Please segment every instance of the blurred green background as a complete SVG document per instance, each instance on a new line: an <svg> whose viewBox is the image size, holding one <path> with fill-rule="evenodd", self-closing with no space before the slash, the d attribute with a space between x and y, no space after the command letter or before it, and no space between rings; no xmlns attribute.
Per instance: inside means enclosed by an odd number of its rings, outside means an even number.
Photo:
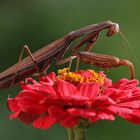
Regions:
<svg viewBox="0 0 140 140"><path fill-rule="evenodd" d="M131 44L133 50L138 61L140 60L139 52L140 50L140 38L139 40L140 32L140 27L139 29L140 21L139 15L140 11L140 1L138 0L77 0L0 0L0 71L2 71L10 66L16 62L19 56L22 46L26 43L30 48L32 52L33 52L39 49L43 46L61 37L71 31L90 24L97 23L102 21L109 20L119 23L120 29L127 37L127 38ZM59 125L56 125L46 131L39 130L35 129L31 126L26 126L17 120L10 121L8 117L10 113L7 108L6 104L6 100L10 89L0 90L0 140L54 140L58 139L65 140L67 139L67 134L65 129ZM97 123L88 129L87 139L90 140L133 140L138 140L140 137L140 125L132 124L118 117L114 122L102 121ZM139 73L140 63L136 61L136 60L130 48L127 46L127 51L129 54L129 58L125 50L126 42L123 44L121 38L119 34L109 38L105 37L106 30L101 35L100 39L97 43L94 48L94 52L114 55L123 58L130 59L134 63L136 71L136 78L140 80ZM106 73L114 82L123 77L129 78L129 67L121 67L116 69L109 69ZM94 68L94 67L82 63L79 68ZM18 94L19 88L13 87L12 93ZM57 69L55 66L52 66L50 70Z"/></svg>

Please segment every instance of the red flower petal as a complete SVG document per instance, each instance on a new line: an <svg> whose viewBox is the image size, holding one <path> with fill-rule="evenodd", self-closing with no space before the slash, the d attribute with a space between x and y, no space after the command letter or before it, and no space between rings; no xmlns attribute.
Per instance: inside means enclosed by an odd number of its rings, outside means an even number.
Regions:
<svg viewBox="0 0 140 140"><path fill-rule="evenodd" d="M76 88L73 84L67 82L62 80L58 80L56 85L56 89L58 94L56 94L63 97L64 96L70 96L74 95Z"/></svg>
<svg viewBox="0 0 140 140"><path fill-rule="evenodd" d="M81 117L84 118L91 118L95 116L96 114L96 112L91 110L92 109L81 109L75 108L71 108L66 111L68 111L70 115L75 116Z"/></svg>
<svg viewBox="0 0 140 140"><path fill-rule="evenodd" d="M47 115L45 116L44 116L36 120L33 124L33 125L35 128L46 129L50 128L50 127L56 123L56 119Z"/></svg>
<svg viewBox="0 0 140 140"><path fill-rule="evenodd" d="M107 112L98 112L98 114L94 117L91 119L89 120L94 123L95 123L99 120L107 120L111 121L115 120L115 116L113 114L106 111Z"/></svg>
<svg viewBox="0 0 140 140"><path fill-rule="evenodd" d="M92 83L83 83L79 85L78 84L77 89L75 95L79 97L85 97L89 99L92 99L98 95L100 90L99 85L100 84Z"/></svg>
<svg viewBox="0 0 140 140"><path fill-rule="evenodd" d="M122 107L130 108L135 109L139 109L140 107L140 101L134 101L130 102L125 102L119 103L119 106Z"/></svg>
<svg viewBox="0 0 140 140"><path fill-rule="evenodd" d="M119 81L112 85L113 88L126 89L132 89L139 84L138 80L133 79L135 80L130 80L129 82L129 80L124 78L124 79L119 80Z"/></svg>
<svg viewBox="0 0 140 140"><path fill-rule="evenodd" d="M41 84L45 84L46 85L47 84L51 86L54 84L55 78L56 76L54 72L51 72L51 73L45 76L41 77L40 78L40 82Z"/></svg>
<svg viewBox="0 0 140 140"><path fill-rule="evenodd" d="M106 109L114 114L119 114L117 115L124 114L131 114L132 112L132 110L128 108L125 108L117 106L113 105L115 106L112 105L110 107L109 105Z"/></svg>
<svg viewBox="0 0 140 140"><path fill-rule="evenodd" d="M129 121L130 122L138 124L140 124L140 110L134 110L136 111L132 111L134 112L130 114L121 114L120 116L125 119Z"/></svg>
<svg viewBox="0 0 140 140"><path fill-rule="evenodd" d="M123 90L112 88L108 88L104 90L104 94L112 99L116 101L118 100L122 100L127 99L132 96L132 90Z"/></svg>
<svg viewBox="0 0 140 140"><path fill-rule="evenodd" d="M20 112L17 118L25 124L28 124L26 125L33 123L39 116L38 115L30 114L22 112Z"/></svg>
<svg viewBox="0 0 140 140"><path fill-rule="evenodd" d="M79 120L79 117L73 117L64 110L63 109L56 106L52 106L48 111L49 115L52 117L53 117L65 127L72 127L78 124Z"/></svg>

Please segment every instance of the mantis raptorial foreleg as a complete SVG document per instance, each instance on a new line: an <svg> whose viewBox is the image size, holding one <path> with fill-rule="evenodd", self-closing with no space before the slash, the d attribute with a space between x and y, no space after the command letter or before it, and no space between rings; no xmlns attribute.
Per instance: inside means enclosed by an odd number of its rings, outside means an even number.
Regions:
<svg viewBox="0 0 140 140"><path fill-rule="evenodd" d="M77 55L77 56L80 60L81 61L85 62L85 63L97 66L103 68L107 68L123 66L129 66L130 68L131 79L134 79L135 77L135 72L133 64L128 60L124 59L120 59L114 56L108 55L98 54L85 51L81 51L83 52L79 52Z"/></svg>

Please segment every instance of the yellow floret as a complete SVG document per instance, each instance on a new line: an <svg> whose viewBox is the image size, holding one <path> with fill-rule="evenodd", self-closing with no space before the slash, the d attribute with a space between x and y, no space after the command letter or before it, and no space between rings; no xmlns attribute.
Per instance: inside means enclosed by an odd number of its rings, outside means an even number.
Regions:
<svg viewBox="0 0 140 140"><path fill-rule="evenodd" d="M75 85L85 82L86 83L93 82L101 84L101 85L104 84L105 80L105 77L101 75L101 74L94 71L95 70L88 69L90 70L84 70L90 72L90 75L89 76L85 76L85 77L82 75L80 74L85 71L81 70L78 72L71 72L70 73L69 68L65 68L61 70L58 70L58 77L57 75L56 80L64 80L74 84Z"/></svg>

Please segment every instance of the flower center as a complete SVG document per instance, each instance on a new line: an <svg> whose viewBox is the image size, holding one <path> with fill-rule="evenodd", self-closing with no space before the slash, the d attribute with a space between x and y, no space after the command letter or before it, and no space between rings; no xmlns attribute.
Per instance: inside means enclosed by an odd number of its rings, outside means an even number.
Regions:
<svg viewBox="0 0 140 140"><path fill-rule="evenodd" d="M93 82L98 83L102 85L103 85L105 81L105 77L100 73L99 72L95 72L95 71L90 69L86 70L80 70L76 72L71 72L70 73L69 68L66 68L58 70L58 77L57 75L56 80L64 80L69 82L75 85L77 85L81 83L86 83Z"/></svg>

